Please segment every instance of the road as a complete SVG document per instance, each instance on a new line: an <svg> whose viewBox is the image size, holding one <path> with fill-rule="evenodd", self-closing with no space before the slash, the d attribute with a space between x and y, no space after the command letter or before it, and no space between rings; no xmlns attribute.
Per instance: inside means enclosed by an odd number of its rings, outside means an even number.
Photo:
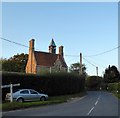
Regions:
<svg viewBox="0 0 120 118"><path fill-rule="evenodd" d="M40 106L42 107L31 108L20 110L5 112L3 112L3 116L118 116L118 99L114 96L111 94L107 92L97 91L89 91L87 95L86 96L81 98L77 98L65 103L54 105Z"/></svg>

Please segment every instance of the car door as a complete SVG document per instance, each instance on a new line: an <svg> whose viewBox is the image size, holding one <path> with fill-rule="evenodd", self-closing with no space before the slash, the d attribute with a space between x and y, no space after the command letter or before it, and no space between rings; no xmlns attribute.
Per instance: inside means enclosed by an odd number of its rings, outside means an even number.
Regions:
<svg viewBox="0 0 120 118"><path fill-rule="evenodd" d="M40 96L39 96L38 92L34 91L35 90L30 90L30 98L32 101L39 100L40 100Z"/></svg>
<svg viewBox="0 0 120 118"><path fill-rule="evenodd" d="M28 90L21 90L20 92L20 96L24 98L25 101L28 101L29 99L30 94Z"/></svg>

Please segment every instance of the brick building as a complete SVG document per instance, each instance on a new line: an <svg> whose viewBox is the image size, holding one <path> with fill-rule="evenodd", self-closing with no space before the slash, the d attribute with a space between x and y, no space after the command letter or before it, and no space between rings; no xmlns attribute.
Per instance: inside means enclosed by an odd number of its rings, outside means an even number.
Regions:
<svg viewBox="0 0 120 118"><path fill-rule="evenodd" d="M26 73L32 73L36 74L46 72L51 72L49 73L54 72L67 71L67 65L64 59L64 57L63 46L61 46L58 48L59 50L58 54L56 54L56 47L55 43L53 39L52 40L49 47L49 52L35 51L34 48L34 44L35 40L33 39L29 41L29 52L28 61L26 67Z"/></svg>

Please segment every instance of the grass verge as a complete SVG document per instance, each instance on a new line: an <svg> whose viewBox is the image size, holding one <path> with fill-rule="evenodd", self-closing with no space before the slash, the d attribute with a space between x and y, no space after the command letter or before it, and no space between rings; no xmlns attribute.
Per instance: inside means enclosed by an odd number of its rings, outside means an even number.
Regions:
<svg viewBox="0 0 120 118"><path fill-rule="evenodd" d="M111 92L119 99L120 99L120 92L119 94L115 92Z"/></svg>
<svg viewBox="0 0 120 118"><path fill-rule="evenodd" d="M86 92L81 92L81 93L69 95L58 96L48 97L50 98L46 101L41 101L31 102L27 102L21 103L15 102L9 103L11 102L2 103L2 105L0 105L1 108L2 106L2 110L5 111L13 110L26 108L33 107L41 106L45 105L56 104L65 102L71 98L80 97L87 95L86 94Z"/></svg>

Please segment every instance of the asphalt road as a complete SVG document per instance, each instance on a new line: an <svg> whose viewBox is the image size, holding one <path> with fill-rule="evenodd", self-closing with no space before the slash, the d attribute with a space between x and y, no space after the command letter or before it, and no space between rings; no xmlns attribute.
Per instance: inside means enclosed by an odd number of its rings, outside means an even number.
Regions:
<svg viewBox="0 0 120 118"><path fill-rule="evenodd" d="M92 92L88 92L88 93L85 97L79 98L77 98L65 103L55 105L51 105L43 106L35 108L31 108L20 110L5 112L3 112L2 116L118 116L119 111L118 106L118 99L111 94L106 92L98 91L90 91Z"/></svg>

